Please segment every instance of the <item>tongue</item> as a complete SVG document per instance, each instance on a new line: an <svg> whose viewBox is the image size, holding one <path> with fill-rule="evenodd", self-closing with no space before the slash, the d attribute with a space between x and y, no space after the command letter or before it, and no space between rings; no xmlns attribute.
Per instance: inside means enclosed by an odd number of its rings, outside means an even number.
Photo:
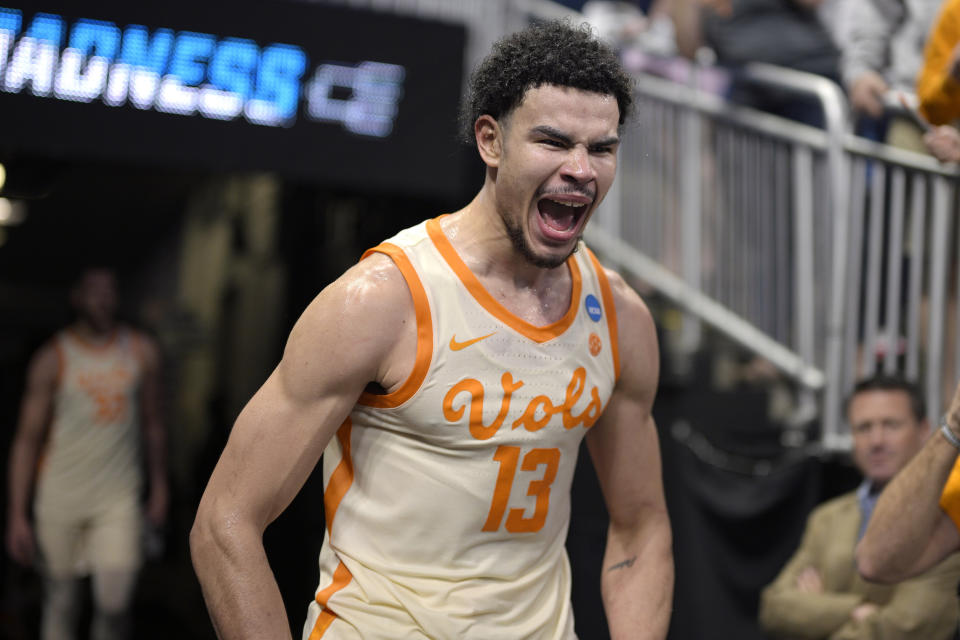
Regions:
<svg viewBox="0 0 960 640"><path fill-rule="evenodd" d="M548 199L544 199L538 203L538 207L541 217L548 226L559 231L566 231L570 229L574 226L576 218L576 209L560 204Z"/></svg>

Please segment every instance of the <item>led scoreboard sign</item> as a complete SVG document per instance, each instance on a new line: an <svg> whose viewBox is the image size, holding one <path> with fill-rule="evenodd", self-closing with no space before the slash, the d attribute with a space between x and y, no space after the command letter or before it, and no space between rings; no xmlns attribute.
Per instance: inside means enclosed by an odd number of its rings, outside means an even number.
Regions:
<svg viewBox="0 0 960 640"><path fill-rule="evenodd" d="M16 94L28 89L34 96L84 102L100 99L108 106L121 106L128 102L137 108L227 120L242 116L253 125L288 126L295 123L303 78L309 60L303 48L277 43L261 48L252 40L161 28L151 32L144 25L129 25L122 29L108 21L80 19L70 24L57 14L37 13L21 36L22 11L0 7L0 52L9 53L9 62L0 57L3 91ZM365 61L355 66L321 64L306 85L307 115L314 120L338 122L357 134L382 137L390 134L402 92L405 68L397 65ZM335 87L352 91L352 98L342 101L331 97Z"/></svg>
<svg viewBox="0 0 960 640"><path fill-rule="evenodd" d="M462 27L391 15L282 0L238 2L166 3L145 7L126 2L84 2L82 15L51 2L39 9L0 5L0 151L25 151L75 156L94 155L222 169L264 169L341 184L393 188L430 193L454 192L460 178L455 132L465 34Z"/></svg>

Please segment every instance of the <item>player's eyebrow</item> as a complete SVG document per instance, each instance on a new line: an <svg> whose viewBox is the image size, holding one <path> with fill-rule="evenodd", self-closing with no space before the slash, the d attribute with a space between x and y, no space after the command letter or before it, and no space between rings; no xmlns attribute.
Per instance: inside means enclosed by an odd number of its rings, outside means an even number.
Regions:
<svg viewBox="0 0 960 640"><path fill-rule="evenodd" d="M531 132L547 136L558 140L568 145L572 145L573 141L568 134L548 125L539 125L532 128ZM616 145L620 142L618 136L611 136L590 142L590 148L606 147Z"/></svg>

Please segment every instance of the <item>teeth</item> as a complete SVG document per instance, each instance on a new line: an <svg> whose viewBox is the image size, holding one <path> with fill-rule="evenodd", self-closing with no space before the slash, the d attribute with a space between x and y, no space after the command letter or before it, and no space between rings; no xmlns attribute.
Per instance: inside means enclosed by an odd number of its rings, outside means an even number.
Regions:
<svg viewBox="0 0 960 640"><path fill-rule="evenodd" d="M581 203L577 203L562 201L561 200L549 199L554 203L573 208L579 208L585 206L585 205Z"/></svg>

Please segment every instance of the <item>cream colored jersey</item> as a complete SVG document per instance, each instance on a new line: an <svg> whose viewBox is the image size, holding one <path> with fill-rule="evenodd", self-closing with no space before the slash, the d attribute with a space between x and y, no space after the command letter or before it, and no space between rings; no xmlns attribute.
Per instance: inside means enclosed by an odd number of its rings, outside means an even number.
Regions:
<svg viewBox="0 0 960 640"><path fill-rule="evenodd" d="M48 520L68 520L92 516L132 497L138 500L142 482L139 459L139 406L138 395L143 372L142 350L135 334L128 329L118 329L110 341L102 346L89 343L70 330L61 331L53 340L60 362L51 424L38 471L35 511Z"/></svg>
<svg viewBox="0 0 960 640"><path fill-rule="evenodd" d="M513 315L490 295L457 254L434 219L404 231L371 251L387 254L402 272L415 302L418 344L413 372L399 390L387 395L364 394L325 452L323 468L327 530L320 556L320 584L308 612L303 638L553 639L575 639L570 601L570 569L564 546L570 515L570 488L580 443L607 403L618 375L616 318L611 290L598 262L584 246L567 261L572 283L571 303L563 318L548 326L536 327Z"/></svg>

